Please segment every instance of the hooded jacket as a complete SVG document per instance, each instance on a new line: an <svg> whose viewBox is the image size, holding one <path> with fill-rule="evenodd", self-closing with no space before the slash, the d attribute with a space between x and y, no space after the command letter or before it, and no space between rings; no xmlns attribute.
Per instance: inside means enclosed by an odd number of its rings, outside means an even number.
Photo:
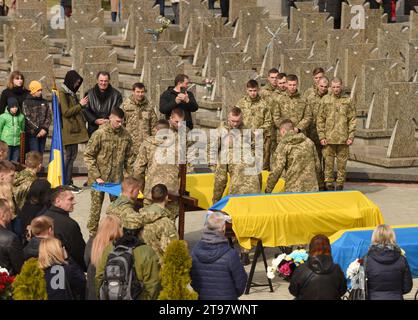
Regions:
<svg viewBox="0 0 418 320"><path fill-rule="evenodd" d="M292 276L288 291L299 300L340 300L347 290L346 281L344 274L338 264L334 264L331 256L325 255L320 255L312 257L310 256L307 262L296 268Z"/></svg>
<svg viewBox="0 0 418 320"><path fill-rule="evenodd" d="M372 245L368 251L366 267L367 286L368 288L367 294L369 300L403 300L403 295L411 291L413 284L410 269L407 261L401 253L400 247L394 246L390 246Z"/></svg>
<svg viewBox="0 0 418 320"><path fill-rule="evenodd" d="M175 91L173 86L168 88L160 97L159 111L163 114L165 114L167 119L169 118L173 109L178 108L184 110L185 116L186 125L189 129L193 129L192 115L191 112L196 112L198 109L198 105L192 92L188 91L187 92L189 99L189 103L183 103L177 104L175 100L179 92Z"/></svg>
<svg viewBox="0 0 418 320"><path fill-rule="evenodd" d="M7 88L2 91L0 99L0 114L4 113L6 109L7 105L7 102L8 98L12 97L16 98L21 108L23 106L23 102L29 94L29 91L23 87L14 87L11 89Z"/></svg>
<svg viewBox="0 0 418 320"><path fill-rule="evenodd" d="M64 145L68 145L84 143L88 141L88 135L86 127L86 121L83 114L83 108L80 104L76 94L84 79L74 70L70 70L65 77L64 83L59 91L59 97L62 121L62 139ZM76 84L77 80L80 80L77 86Z"/></svg>
<svg viewBox="0 0 418 320"><path fill-rule="evenodd" d="M274 162L272 166L273 169L269 175L266 189L266 193L271 193L280 177L285 172L286 192L311 192L318 191L318 174L320 171L320 165L316 149L314 143L303 134L301 133L296 134L292 131L286 133L279 143L276 150L273 158Z"/></svg>
<svg viewBox="0 0 418 320"><path fill-rule="evenodd" d="M97 84L87 92L88 100L88 104L83 110L85 118L88 123L88 130L89 136L100 127L94 122L98 119L102 118L107 119L109 116L113 107L120 107L123 101L121 93L109 84L108 88L103 92L101 92Z"/></svg>
<svg viewBox="0 0 418 320"><path fill-rule="evenodd" d="M7 107L6 111L0 115L0 139L7 143L9 147L10 146L20 146L20 136L21 132L24 132L25 128L25 117L21 114L19 108L15 116L10 113L10 107Z"/></svg>
<svg viewBox="0 0 418 320"><path fill-rule="evenodd" d="M198 292L200 300L237 300L244 292L247 280L247 275L244 268L241 263L237 251L230 247L226 238L218 232L205 228L201 239L192 250L192 270L191 268L192 287Z"/></svg>

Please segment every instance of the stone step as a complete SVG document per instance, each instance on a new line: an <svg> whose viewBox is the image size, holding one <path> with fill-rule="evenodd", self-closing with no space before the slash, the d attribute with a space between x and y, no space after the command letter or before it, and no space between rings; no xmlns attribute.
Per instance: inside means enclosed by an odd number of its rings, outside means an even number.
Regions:
<svg viewBox="0 0 418 320"><path fill-rule="evenodd" d="M53 47L61 48L61 49L65 47L67 43L67 40L64 38L53 38L49 39L49 45Z"/></svg>
<svg viewBox="0 0 418 320"><path fill-rule="evenodd" d="M72 67L72 58L70 57L64 57L60 54L58 55L54 55L54 64L57 65L69 67Z"/></svg>
<svg viewBox="0 0 418 320"><path fill-rule="evenodd" d="M115 47L124 48L130 48L130 44L129 40L124 40L123 38L119 37L117 38L109 39L108 42L111 45Z"/></svg>
<svg viewBox="0 0 418 320"><path fill-rule="evenodd" d="M126 62L122 62L117 64L119 74L123 74L130 75L138 77L140 76L133 68L133 63Z"/></svg>
<svg viewBox="0 0 418 320"><path fill-rule="evenodd" d="M214 101L203 99L198 101L199 108L200 108L213 111L217 111L219 107L221 110L222 108L222 101Z"/></svg>

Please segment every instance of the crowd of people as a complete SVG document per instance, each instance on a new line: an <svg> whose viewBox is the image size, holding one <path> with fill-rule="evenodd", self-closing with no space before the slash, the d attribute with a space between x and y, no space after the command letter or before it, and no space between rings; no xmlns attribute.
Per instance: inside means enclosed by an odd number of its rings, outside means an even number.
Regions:
<svg viewBox="0 0 418 320"><path fill-rule="evenodd" d="M110 85L110 74L104 70L97 74L97 84L81 97L76 95L84 79L72 69L67 73L58 93L62 122L62 136L65 154L65 185L52 189L48 181L37 177L42 168L46 137L51 123L51 111L47 101L42 98L42 84L33 80L26 90L23 75L18 70L11 73L7 88L1 93L0 102L3 112L0 116L1 138L12 136L0 142L0 263L12 275L18 274L27 259L37 258L39 268L44 270L48 299L115 299L115 289L111 285L120 280L109 265L121 257L132 264L134 272L118 274L133 274L135 287L126 296L133 299L156 299L161 289L159 271L164 262L164 253L168 245L179 237L175 224L180 209L176 201L170 201L169 197L178 195L180 185L179 154L175 149L173 163L161 162L158 155L161 145L177 143L182 128L188 132L193 129L193 114L199 107L192 92L188 90L189 76L182 74L175 77L174 85L162 93L158 109L161 117L146 96L146 87L141 83L133 83L131 95L124 100L120 91ZM343 189L348 150L354 139L356 112L349 96L343 92L342 81L338 78L328 79L322 68L313 69L313 86L303 93L299 92L297 75L281 73L274 68L269 71L266 85L261 88L256 80L249 80L246 85L246 94L229 109L227 119L217 130L226 130L228 140L231 133L262 130L262 169L270 171L265 192L272 192L279 178L283 176L286 182L286 191L295 192ZM237 299L243 292L248 279L243 265L249 264L249 252L241 248L241 258L225 236L225 216L217 211L208 215L202 238L192 251L191 285L198 292L200 299ZM376 230L369 253L368 273L369 299L400 298L413 287L407 262L396 244L393 231L384 225ZM298 299L340 299L347 291L344 273L332 260L328 237L319 234L311 240L309 263L298 268L291 280L289 291ZM111 202L101 220L101 213L105 193L92 188L88 228L90 236L86 245L79 224L71 217L75 204L75 194L81 191L72 181L73 166L78 154L79 144L85 144L84 160L88 173L88 184L120 183L122 191L118 198L109 194ZM220 162L214 165L213 203L222 199L230 176L229 194L261 193L260 173L245 173L251 164L245 161L235 162L228 158L226 163ZM29 142L23 166L14 157L16 144L22 134ZM58 267L67 281L58 292L50 282ZM333 179L335 157L337 161L337 180ZM140 191L144 197L143 204L137 203ZM251 143L250 154L255 152L255 146ZM172 137L160 133L170 131Z"/></svg>

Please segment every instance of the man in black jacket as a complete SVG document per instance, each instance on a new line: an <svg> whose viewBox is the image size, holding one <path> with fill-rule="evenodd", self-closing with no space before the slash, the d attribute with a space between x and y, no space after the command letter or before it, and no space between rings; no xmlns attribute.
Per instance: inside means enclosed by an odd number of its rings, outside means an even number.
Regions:
<svg viewBox="0 0 418 320"><path fill-rule="evenodd" d="M7 269L10 275L15 275L19 273L24 261L23 254L23 250L22 245L19 238L16 234L11 231L7 229L7 225L10 223L12 214L8 202L4 199L0 199L0 266Z"/></svg>
<svg viewBox="0 0 418 320"><path fill-rule="evenodd" d="M69 255L80 267L84 271L86 271L86 267L84 261L85 242L82 235L81 230L77 222L70 217L69 213L73 211L75 203L74 195L68 187L60 186L54 190L51 196L51 201L52 205L45 215L53 219L55 237L59 239L66 249Z"/></svg>
<svg viewBox="0 0 418 320"><path fill-rule="evenodd" d="M193 129L193 125L191 112L196 112L198 109L198 105L192 92L187 91L189 80L188 76L183 74L178 74L175 79L175 87L169 87L160 97L159 111L166 116L167 121L171 114L172 110L178 108L182 109L185 113L185 118L186 124L189 129Z"/></svg>
<svg viewBox="0 0 418 320"><path fill-rule="evenodd" d="M100 127L99 126L109 121L108 118L113 107L120 107L123 101L121 93L110 85L110 74L105 71L100 71L97 75L97 83L94 87L87 91L86 95L88 98L88 103L83 111L88 124L88 132L89 136Z"/></svg>

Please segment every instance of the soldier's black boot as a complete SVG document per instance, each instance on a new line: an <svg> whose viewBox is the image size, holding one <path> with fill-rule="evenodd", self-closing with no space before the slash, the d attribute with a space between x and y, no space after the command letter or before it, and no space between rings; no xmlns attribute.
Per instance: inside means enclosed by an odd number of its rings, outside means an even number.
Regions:
<svg viewBox="0 0 418 320"><path fill-rule="evenodd" d="M326 184L325 187L325 191L334 191L335 189L333 184Z"/></svg>
<svg viewBox="0 0 418 320"><path fill-rule="evenodd" d="M251 263L249 257L249 253L242 252L241 255L241 262L243 266L250 265Z"/></svg>

